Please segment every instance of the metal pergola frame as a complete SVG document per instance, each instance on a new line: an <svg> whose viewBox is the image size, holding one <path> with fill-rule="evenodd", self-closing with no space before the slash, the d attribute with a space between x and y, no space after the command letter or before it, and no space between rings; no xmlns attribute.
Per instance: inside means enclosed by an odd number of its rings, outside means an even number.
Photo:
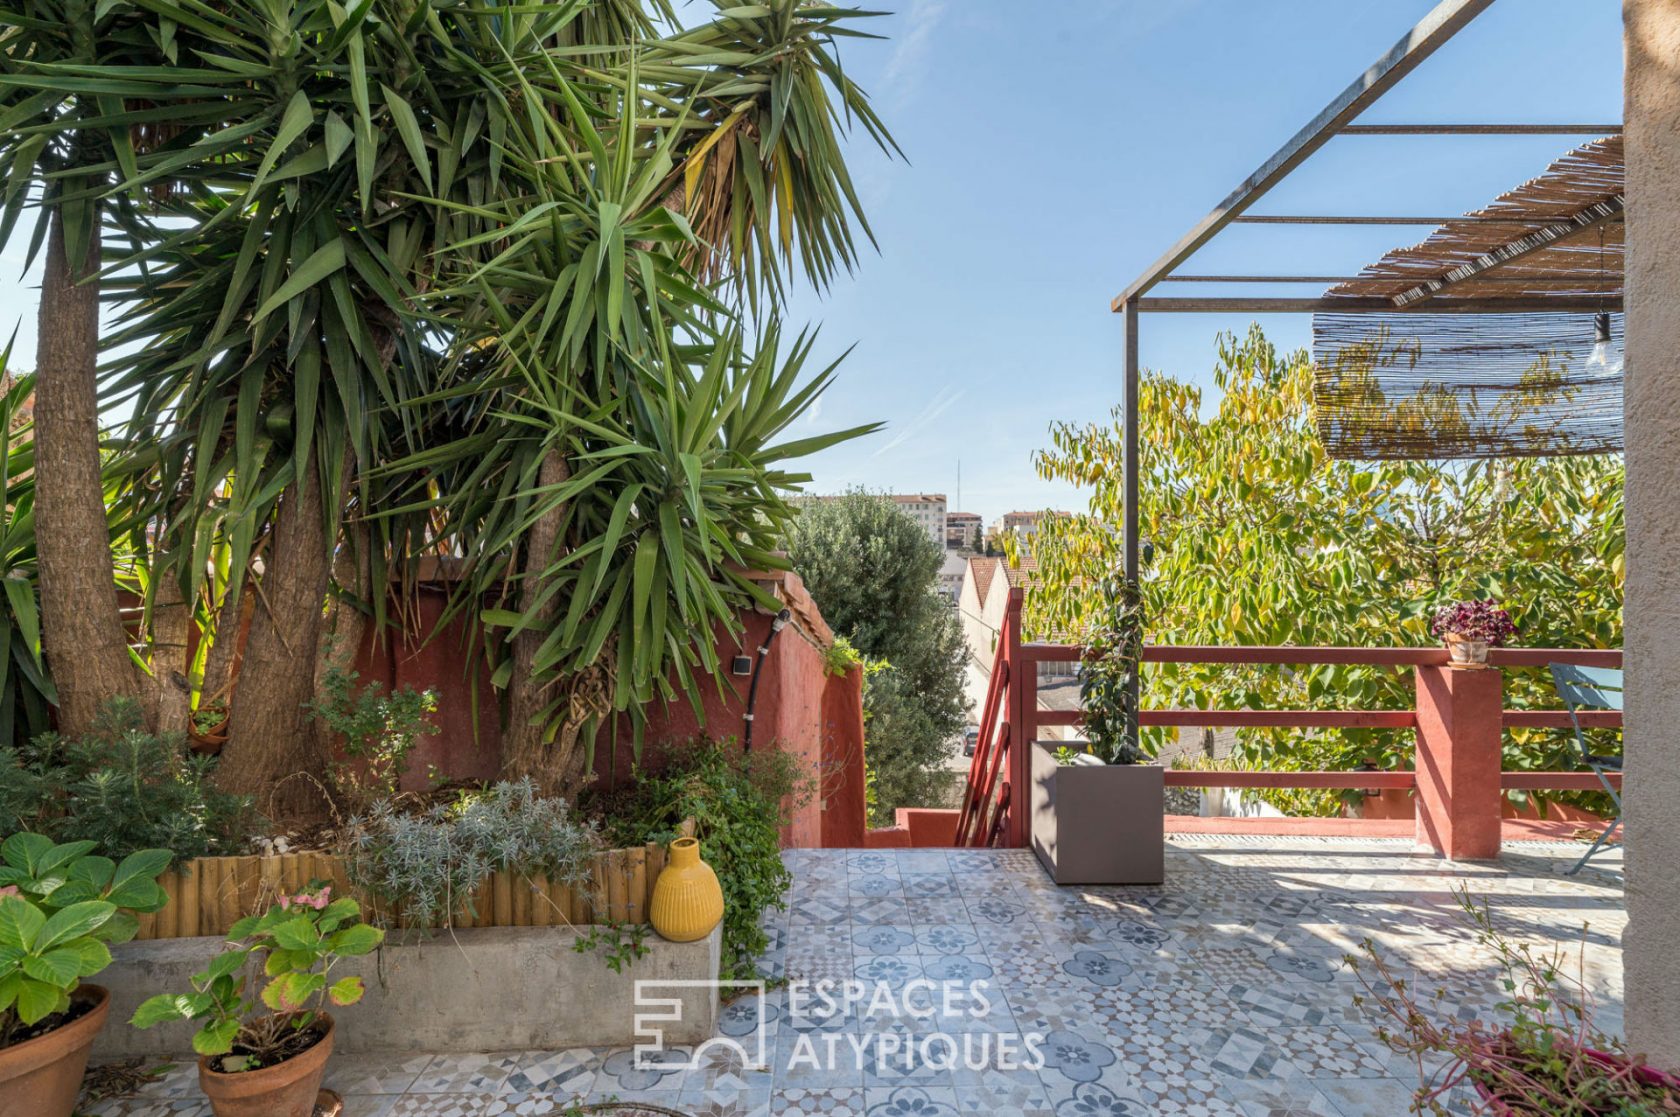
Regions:
<svg viewBox="0 0 1680 1117"><path fill-rule="evenodd" d="M1139 318L1142 313L1315 313L1320 311L1390 313L1415 309L1430 313L1519 313L1527 311L1593 312L1620 308L1620 298L1591 296L1434 299L1440 289L1423 283L1397 297L1162 297L1149 294L1158 284L1176 282L1334 285L1357 277L1265 275L1179 275L1176 271L1226 227L1234 224L1442 226L1450 222L1509 222L1510 218L1399 216L1249 215L1247 211L1329 141L1339 136L1595 135L1620 133L1621 124L1508 124L1488 123L1354 124L1354 120L1491 5L1495 0L1442 0L1414 28L1352 82L1318 114L1112 301L1111 310L1124 316L1123 544L1125 577L1136 580L1140 574L1138 443ZM1474 278L1486 283L1486 273L1560 238L1622 217L1619 204L1528 235L1478 262ZM1137 710L1137 674L1133 674L1131 708Z"/></svg>

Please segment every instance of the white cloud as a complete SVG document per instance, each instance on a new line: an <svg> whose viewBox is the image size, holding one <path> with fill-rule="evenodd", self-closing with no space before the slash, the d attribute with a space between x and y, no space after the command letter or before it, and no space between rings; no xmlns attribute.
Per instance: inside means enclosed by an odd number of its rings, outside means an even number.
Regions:
<svg viewBox="0 0 1680 1117"><path fill-rule="evenodd" d="M871 457L879 457L903 444L928 427L946 411L963 397L966 391L946 385L937 393L932 401L912 420L896 433L884 444L875 450Z"/></svg>
<svg viewBox="0 0 1680 1117"><path fill-rule="evenodd" d="M902 32L898 35L894 49L884 68L882 76L882 96L891 106L901 107L911 100L923 74L927 55L931 49L935 33L947 10L947 0L915 0L905 12Z"/></svg>

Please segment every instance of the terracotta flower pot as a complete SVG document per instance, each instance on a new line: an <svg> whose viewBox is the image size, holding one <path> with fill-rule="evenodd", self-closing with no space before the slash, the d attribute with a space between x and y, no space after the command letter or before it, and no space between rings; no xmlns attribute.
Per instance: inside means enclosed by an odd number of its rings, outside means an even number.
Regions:
<svg viewBox="0 0 1680 1117"><path fill-rule="evenodd" d="M724 906L720 883L714 871L700 857L700 844L696 838L684 837L673 841L669 848L669 861L658 877L650 902L650 921L661 936L675 942L696 941L708 935L722 919Z"/></svg>
<svg viewBox="0 0 1680 1117"><path fill-rule="evenodd" d="M1645 1065L1633 1068L1632 1077L1641 1084L1663 1087L1680 1097L1680 1077ZM1518 1113L1507 1102L1479 1080L1471 1079L1480 1099L1487 1104L1489 1112L1497 1117L1514 1117ZM1584 1052L1588 1058L1609 1068L1618 1068L1626 1065L1626 1060L1612 1054L1588 1048Z"/></svg>
<svg viewBox="0 0 1680 1117"><path fill-rule="evenodd" d="M191 748L196 754L213 756L218 755L228 739L229 718L225 715L212 726L200 729L196 724L189 723L188 736Z"/></svg>
<svg viewBox="0 0 1680 1117"><path fill-rule="evenodd" d="M1447 633L1444 638L1450 655L1452 666L1465 669L1481 669L1487 666L1489 643L1485 640L1469 639L1457 633Z"/></svg>
<svg viewBox="0 0 1680 1117"><path fill-rule="evenodd" d="M327 1062L333 1051L334 1023L330 1014L321 1013L318 1018L327 1028L316 1043L301 1053L276 1065L253 1070L229 1073L212 1069L210 1057L201 1057L198 1064L200 1085L217 1117L312 1117Z"/></svg>
<svg viewBox="0 0 1680 1117"><path fill-rule="evenodd" d="M29 1114L33 1117L71 1117L93 1043L103 1027L109 1012L109 993L103 986L83 984L71 997L79 1001L97 1000L91 1009L75 1019L36 1038L0 1049L0 1114Z"/></svg>

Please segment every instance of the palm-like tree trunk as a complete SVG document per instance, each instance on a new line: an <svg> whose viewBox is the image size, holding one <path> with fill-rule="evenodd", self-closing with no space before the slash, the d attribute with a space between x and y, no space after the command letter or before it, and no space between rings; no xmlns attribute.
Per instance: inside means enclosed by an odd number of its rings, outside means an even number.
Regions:
<svg viewBox="0 0 1680 1117"><path fill-rule="evenodd" d="M91 220L86 253L73 272L67 253L63 214L55 210L45 216L50 224L40 305L35 412L36 468L36 531L40 573L43 640L58 696L58 729L67 736L89 732L101 706L114 697L140 698L140 688L120 614L101 477L96 371L98 348L98 283L76 281L96 273L101 255L98 219Z"/></svg>
<svg viewBox="0 0 1680 1117"><path fill-rule="evenodd" d="M503 774L510 779L529 777L543 794L557 794L573 789L561 786L574 781L569 756L556 755L567 738L557 738L552 745L547 743L542 709L556 696L553 681L538 682L534 659L549 630L547 622L528 627L513 638L512 667L508 685L508 711L502 745ZM557 504L534 522L526 535L521 582L522 607L528 609L543 586L543 573L555 557L565 507ZM562 484L570 477L569 465L560 450L549 450L539 466L538 485L544 488ZM545 611L545 622L556 612L552 601Z"/></svg>
<svg viewBox="0 0 1680 1117"><path fill-rule="evenodd" d="M217 781L224 790L255 796L257 810L273 818L318 817L326 811L325 757L306 706L314 694L315 664L331 570L331 544L327 537L323 485L313 459L302 476L282 493L262 576L257 583L257 601L239 668L229 722L229 733L217 770Z"/></svg>
<svg viewBox="0 0 1680 1117"><path fill-rule="evenodd" d="M184 735L189 727L191 708L191 689L188 679L187 648L192 611L184 599L179 583L171 572L158 587L153 612L151 650L152 679L147 698L150 705L149 720L159 734Z"/></svg>

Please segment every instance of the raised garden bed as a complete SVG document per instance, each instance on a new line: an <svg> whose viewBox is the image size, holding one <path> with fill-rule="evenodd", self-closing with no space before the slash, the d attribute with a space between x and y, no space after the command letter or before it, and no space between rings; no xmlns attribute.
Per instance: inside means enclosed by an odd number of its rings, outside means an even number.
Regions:
<svg viewBox="0 0 1680 1117"><path fill-rule="evenodd" d="M651 1030L662 1032L666 1045L699 1042L713 1035L717 1022L721 928L695 943L674 943L649 935L645 954L615 971L605 964L599 949L574 950L586 930L565 927L479 928L431 933L417 931L391 932L377 952L343 961L333 976L362 976L367 992L358 1004L332 1009L338 1028L337 1050L348 1053L463 1052L558 1049L593 1045L622 1046L651 1041ZM142 1001L161 989L182 989L220 945L215 938L179 938L123 943L113 949L113 963L99 978L110 989L112 1021L127 1020ZM95 1059L174 1056L189 1049L193 1023L177 1022L148 1029L105 1027L94 1047ZM639 1026L637 1017L657 1011Z"/></svg>
<svg viewBox="0 0 1680 1117"><path fill-rule="evenodd" d="M386 911L351 887L342 857L329 852L296 852L283 854L200 858L182 863L158 878L169 899L162 911L141 917L139 940L225 935L238 919L264 910L280 893L298 893L312 880L332 881L337 894L356 895L371 916L399 929L408 926L401 913ZM602 851L593 857L593 885L574 888L511 872L495 872L476 890L471 909L463 902L450 922L454 928L497 927L533 927L645 922L651 890L667 858L665 848L656 842L640 847ZM604 900L597 912L595 898Z"/></svg>

